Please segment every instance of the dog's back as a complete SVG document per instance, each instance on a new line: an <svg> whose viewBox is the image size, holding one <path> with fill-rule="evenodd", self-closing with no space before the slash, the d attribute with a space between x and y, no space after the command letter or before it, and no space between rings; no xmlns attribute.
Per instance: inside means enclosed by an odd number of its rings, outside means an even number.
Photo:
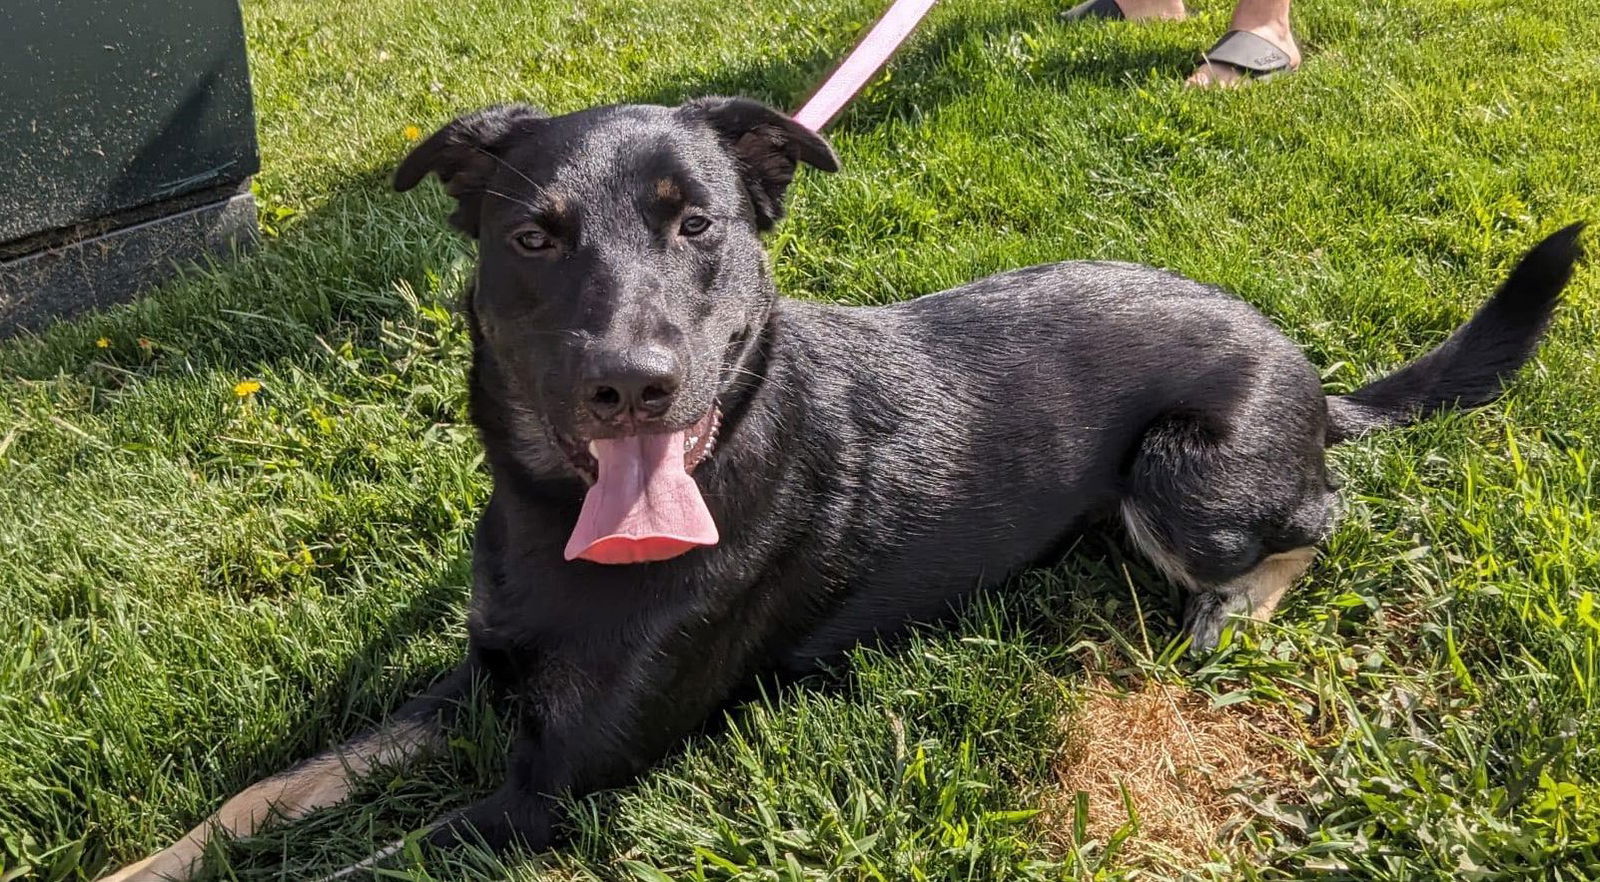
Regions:
<svg viewBox="0 0 1600 882"><path fill-rule="evenodd" d="M791 430L773 443L780 457L824 450L827 493L792 514L820 527L809 535L810 549L849 587L834 594L841 617L789 653L799 662L845 648L865 630L887 630L902 622L908 605L920 616L934 615L955 597L1056 557L1084 527L1117 519L1140 441L1153 423L1176 412L1206 413L1221 434L1256 428L1226 424L1230 417L1304 423L1284 437L1321 436L1322 395L1316 373L1297 347L1247 304L1219 290L1149 267L1121 263L1068 262L1003 273L972 284L888 307L844 308L785 301L774 342L784 361L805 365L805 377L788 380L782 402ZM1296 455L1320 454L1321 442L1297 445Z"/></svg>

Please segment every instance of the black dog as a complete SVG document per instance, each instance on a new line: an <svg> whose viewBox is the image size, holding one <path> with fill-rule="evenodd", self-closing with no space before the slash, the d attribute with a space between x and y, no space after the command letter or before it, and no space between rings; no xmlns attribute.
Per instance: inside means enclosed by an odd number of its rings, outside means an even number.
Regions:
<svg viewBox="0 0 1600 882"><path fill-rule="evenodd" d="M782 215L782 196L800 162L832 172L838 159L821 137L746 99L705 99L674 108L618 105L550 118L524 106L496 107L456 120L415 149L395 175L401 191L436 173L459 203L450 222L479 241L477 280L465 299L474 340L471 400L495 486L477 533L467 661L383 728L246 790L177 845L111 878L185 877L214 826L244 836L272 811L292 817L345 798L356 775L437 741L441 716L476 676L518 703L523 734L503 788L434 828L439 842L465 835L541 848L550 842L554 797L625 783L701 723L743 680L764 669L804 669L875 633L941 613L954 598L1052 559L1075 532L1119 519L1143 553L1191 593L1185 625L1195 647L1212 647L1231 616L1266 617L1329 530L1334 503L1324 450L1367 429L1402 425L1443 407L1487 404L1535 349L1578 254L1576 226L1537 245L1476 317L1423 359L1348 396L1327 397L1305 356L1256 310L1222 291L1156 269L1100 261L1031 267L888 308L838 308L780 299L759 239Z"/></svg>

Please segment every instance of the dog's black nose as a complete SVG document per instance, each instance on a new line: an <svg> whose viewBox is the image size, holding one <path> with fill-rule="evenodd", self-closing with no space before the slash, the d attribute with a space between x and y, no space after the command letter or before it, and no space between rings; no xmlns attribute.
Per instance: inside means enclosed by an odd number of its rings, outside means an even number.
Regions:
<svg viewBox="0 0 1600 882"><path fill-rule="evenodd" d="M631 416L635 420L658 419L669 410L681 383L681 371L677 360L671 351L662 347L636 347L625 350L596 353L590 357L587 374L586 407L597 420L608 422Z"/></svg>

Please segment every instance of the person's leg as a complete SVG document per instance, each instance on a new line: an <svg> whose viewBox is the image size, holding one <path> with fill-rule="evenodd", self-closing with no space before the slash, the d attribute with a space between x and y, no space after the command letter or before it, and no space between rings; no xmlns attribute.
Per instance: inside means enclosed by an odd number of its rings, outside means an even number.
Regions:
<svg viewBox="0 0 1600 882"><path fill-rule="evenodd" d="M1251 33L1274 45L1289 57L1291 69L1297 69L1301 62L1301 55L1290 28L1290 0L1238 0L1229 29ZM1190 85L1201 87L1213 87L1236 85L1248 76L1233 65L1202 63L1187 80ZM1129 3L1135 0L1117 0L1122 3Z"/></svg>

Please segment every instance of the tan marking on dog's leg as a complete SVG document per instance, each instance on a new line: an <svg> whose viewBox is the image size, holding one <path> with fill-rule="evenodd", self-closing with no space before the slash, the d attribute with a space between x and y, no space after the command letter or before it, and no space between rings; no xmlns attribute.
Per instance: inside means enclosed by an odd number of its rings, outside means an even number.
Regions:
<svg viewBox="0 0 1600 882"><path fill-rule="evenodd" d="M1304 547L1270 556L1262 561L1257 567L1233 582L1225 590L1228 594L1241 593L1249 600L1249 618L1262 622L1268 621L1278 606L1287 590L1309 568L1317 553L1314 547Z"/></svg>
<svg viewBox="0 0 1600 882"><path fill-rule="evenodd" d="M192 876L209 840L219 831L235 838L251 836L273 819L296 820L316 810L338 804L348 798L360 778L375 766L393 764L416 756L438 741L438 730L432 723L413 722L380 730L298 764L287 771L258 782L227 801L217 812L166 849L103 878L99 882L157 882L161 880L187 880Z"/></svg>

